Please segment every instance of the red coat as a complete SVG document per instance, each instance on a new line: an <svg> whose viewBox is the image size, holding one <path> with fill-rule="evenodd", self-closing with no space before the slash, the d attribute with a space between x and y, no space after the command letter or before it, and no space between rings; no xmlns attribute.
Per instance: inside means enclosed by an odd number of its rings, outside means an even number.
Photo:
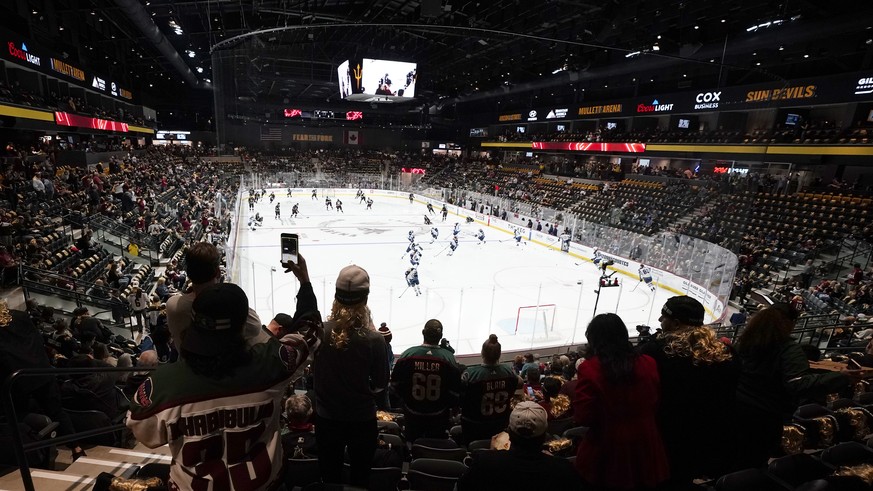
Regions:
<svg viewBox="0 0 873 491"><path fill-rule="evenodd" d="M582 440L577 453L576 465L584 480L591 485L623 489L632 489L640 487L653 487L665 481L669 476L669 467L665 449L656 420L656 412L660 396L660 383L657 365L650 356L639 355L634 370L634 382L627 385L613 385L606 382L599 358L595 356L580 364L577 371L578 379L573 402L574 416L576 423L590 428Z"/></svg>

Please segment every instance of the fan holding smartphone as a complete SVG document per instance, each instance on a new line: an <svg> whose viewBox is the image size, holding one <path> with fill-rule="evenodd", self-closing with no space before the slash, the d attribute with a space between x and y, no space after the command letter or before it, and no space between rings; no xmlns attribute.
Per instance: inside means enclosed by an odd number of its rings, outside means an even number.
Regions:
<svg viewBox="0 0 873 491"><path fill-rule="evenodd" d="M298 234L286 233L281 233L281 260L282 264L291 263L298 264L298 250L299 238Z"/></svg>

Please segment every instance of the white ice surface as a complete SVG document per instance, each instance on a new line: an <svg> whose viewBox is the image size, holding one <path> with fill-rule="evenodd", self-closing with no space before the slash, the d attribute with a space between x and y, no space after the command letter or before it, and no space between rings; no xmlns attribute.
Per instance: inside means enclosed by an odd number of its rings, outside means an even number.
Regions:
<svg viewBox="0 0 873 491"><path fill-rule="evenodd" d="M355 190L329 190L328 195L342 199L345 213L325 209L323 190L319 190L317 201L310 198L311 191L297 192L287 199L285 189L274 189L282 208L282 220L274 219L274 205L264 198L254 206L264 218L263 226L252 232L246 225L250 214L244 198L238 232L237 283L246 290L250 303L265 324L278 312L294 313L297 284L293 274L284 272L279 263L279 236L283 231L300 235L300 252L306 259L322 316L329 315L337 272L346 265L356 264L367 270L372 281L369 303L375 325L386 321L393 334L392 346L397 354L410 346L420 344L423 324L432 317L444 323L444 334L460 354L477 354L490 333L497 334L504 351L583 343L586 326L593 315L599 271L587 258L579 258L532 242L518 247L510 234L477 222L468 224L451 212L444 223L438 214L429 216L440 230L439 239L431 245L430 226L424 225L425 204L374 192L366 194L375 201L370 211L354 197ZM657 327L658 311L671 293L660 289L653 294L645 284L619 274L620 288L603 288L596 313L613 312L620 314L632 336L638 323ZM419 271L422 295L417 297L411 289L407 290L404 274L410 263L406 251L408 230L413 230L424 250ZM515 333L519 307L553 304L557 307L544 309L549 323L554 310L554 330L545 330L542 312L534 325L534 309L528 309ZM461 222L460 245L453 256L448 256L448 245L455 222ZM473 235L481 227L487 240L481 246ZM292 204L299 203L300 217L290 219Z"/></svg>

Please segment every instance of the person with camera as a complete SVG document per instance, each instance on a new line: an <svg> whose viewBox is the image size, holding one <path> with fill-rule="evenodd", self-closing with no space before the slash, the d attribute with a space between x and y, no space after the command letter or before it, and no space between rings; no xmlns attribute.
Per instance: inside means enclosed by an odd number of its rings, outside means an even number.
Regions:
<svg viewBox="0 0 873 491"><path fill-rule="evenodd" d="M319 469L323 483L342 484L344 457L347 450L352 485L367 487L372 463L377 447L378 427L376 417L376 401L388 385L388 355L383 335L375 330L367 303L370 289L370 277L364 269L354 264L342 269L337 277L335 295L330 315L326 323L321 347L314 357L312 368L314 386L316 419L315 426Z"/></svg>
<svg viewBox="0 0 873 491"><path fill-rule="evenodd" d="M298 263L283 263L287 272L293 272L300 282L297 307L291 327L280 332L281 339L268 334L265 342L250 346L245 341L245 327L250 314L247 295L238 285L217 282L199 290L191 305L191 321L180 343L180 361L160 366L138 387L132 399L127 424L137 439L151 449L168 444L173 458L168 470L168 489L269 490L281 486L283 457L280 427L281 401L289 382L299 375L321 343L323 327L304 258L299 257Z"/></svg>
<svg viewBox="0 0 873 491"><path fill-rule="evenodd" d="M424 344L407 349L396 362L391 377L392 385L402 400L405 418L405 435L409 443L420 437L443 438L447 435L451 410L458 407L461 382L461 374L454 356L454 351L443 336L443 326L438 319L429 319L422 330Z"/></svg>

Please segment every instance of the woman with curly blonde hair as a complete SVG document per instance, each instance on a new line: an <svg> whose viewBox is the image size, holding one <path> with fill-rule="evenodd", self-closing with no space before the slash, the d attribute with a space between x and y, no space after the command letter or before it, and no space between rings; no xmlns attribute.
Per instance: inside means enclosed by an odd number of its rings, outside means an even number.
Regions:
<svg viewBox="0 0 873 491"><path fill-rule="evenodd" d="M731 462L734 456L731 429L726 427L732 422L739 367L734 355L729 347L716 338L714 331L704 326L705 309L701 303L687 295L669 298L662 308L660 320L662 332L656 339L641 346L641 351L656 361L661 382L661 401L658 413L658 421L667 451L670 468L672 489L683 489L691 486L693 479L704 476L716 477L732 469ZM722 437L714 437L708 430L717 421Z"/></svg>
<svg viewBox="0 0 873 491"><path fill-rule="evenodd" d="M383 336L375 330L367 304L370 282L367 272L358 266L352 265L341 269L337 279L335 296L330 316L324 326L324 336L320 349L316 352L312 366L316 405L316 420L315 429L320 473L324 483L342 483L344 449L348 447L352 485L367 487L371 463L376 449L377 429L375 396L385 390L388 382L387 352Z"/></svg>

